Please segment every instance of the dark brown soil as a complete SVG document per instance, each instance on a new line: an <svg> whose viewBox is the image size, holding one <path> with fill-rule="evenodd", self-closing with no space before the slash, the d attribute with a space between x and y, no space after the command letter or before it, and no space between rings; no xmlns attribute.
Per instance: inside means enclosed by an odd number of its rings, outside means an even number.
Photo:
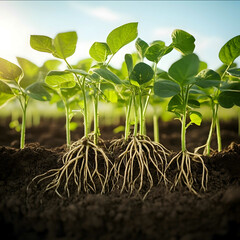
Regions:
<svg viewBox="0 0 240 240"><path fill-rule="evenodd" d="M40 126L27 129L26 136L26 149L18 150L19 142L19 134L7 127L8 120L2 120L0 128L0 216L1 236L6 236L2 239L20 239L24 240L47 239L68 239L91 240L95 239L104 240L126 240L130 239L145 240L159 239L164 240L207 240L240 239L240 138L237 134L237 124L235 120L221 123L222 131L222 136L224 151L214 154L209 158L205 159L209 172L208 192L201 192L199 196L194 195L184 188L171 192L162 185L155 186L143 202L140 197L130 197L126 194L120 194L116 192L104 195L96 194L83 194L79 196L73 196L68 199L61 199L51 192L42 195L41 189L34 187L27 192L26 188L34 176L60 165L60 159L64 151L65 134L64 125L64 119L42 119ZM180 150L180 124L176 121L160 122L160 135L161 143L170 149L176 151ZM204 123L202 127L190 126L187 138L189 151L205 143L210 123ZM121 137L121 133L113 135L114 126L101 127L103 140ZM74 141L83 136L81 127L71 134ZM152 126L147 126L148 134L152 139ZM216 143L214 139L212 146L216 150Z"/></svg>

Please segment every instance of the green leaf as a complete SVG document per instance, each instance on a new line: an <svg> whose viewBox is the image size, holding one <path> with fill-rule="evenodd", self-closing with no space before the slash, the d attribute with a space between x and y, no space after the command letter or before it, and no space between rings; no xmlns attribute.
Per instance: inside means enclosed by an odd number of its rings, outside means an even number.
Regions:
<svg viewBox="0 0 240 240"><path fill-rule="evenodd" d="M76 84L74 87L70 88L61 88L61 93L64 98L68 100L69 99L74 96L78 94L79 91L80 93L80 87Z"/></svg>
<svg viewBox="0 0 240 240"><path fill-rule="evenodd" d="M198 72L199 71L200 72L205 69L207 69L208 66L206 62L202 61L200 61L199 66Z"/></svg>
<svg viewBox="0 0 240 240"><path fill-rule="evenodd" d="M136 22L131 23L125 24L115 29L111 32L110 33L107 38L107 43L112 53L113 54L114 54L122 48L122 47L131 42L136 38L138 34L138 29L137 31L138 23Z"/></svg>
<svg viewBox="0 0 240 240"><path fill-rule="evenodd" d="M190 54L185 56L171 65L168 72L169 76L173 78L176 81L182 86L190 84L194 82L195 80L195 76L198 72L199 64L199 60L197 55L193 54Z"/></svg>
<svg viewBox="0 0 240 240"><path fill-rule="evenodd" d="M77 42L77 34L74 30L73 32L66 32L57 34L53 41L55 50L55 52L53 52L53 56L57 57L58 58L65 59L73 55L75 51Z"/></svg>
<svg viewBox="0 0 240 240"><path fill-rule="evenodd" d="M227 71L229 75L240 78L240 68L232 68Z"/></svg>
<svg viewBox="0 0 240 240"><path fill-rule="evenodd" d="M219 87L221 80L221 79L220 75L216 72L210 69L205 69L203 70L197 74L196 79L197 77L196 84L196 85L202 88L210 88L214 86L215 87Z"/></svg>
<svg viewBox="0 0 240 240"><path fill-rule="evenodd" d="M174 48L179 51L183 54L185 55L189 54L193 52L195 48L195 43L194 45L195 39L191 34L190 34L182 30L177 29L173 31L171 36L172 38L172 43Z"/></svg>
<svg viewBox="0 0 240 240"><path fill-rule="evenodd" d="M172 46L165 46L165 43L162 41L154 41L147 49L145 55L148 60L153 62L158 63L163 56L172 51Z"/></svg>
<svg viewBox="0 0 240 240"><path fill-rule="evenodd" d="M219 53L219 59L224 63L228 65L228 66L232 64L235 59L239 56L240 56L240 35L237 36L229 40L221 49Z"/></svg>
<svg viewBox="0 0 240 240"><path fill-rule="evenodd" d="M30 44L32 48L38 51L42 52L53 53L54 51L53 43L53 39L49 37L41 35L31 35L30 40Z"/></svg>
<svg viewBox="0 0 240 240"><path fill-rule="evenodd" d="M173 96L170 101L169 101L167 110L171 112L180 113L182 113L183 109L183 101L181 96L179 95L181 94L176 94L178 95Z"/></svg>
<svg viewBox="0 0 240 240"><path fill-rule="evenodd" d="M195 111L191 111L190 113L190 117L191 123L193 123L199 126L200 126L202 121L202 117L201 113Z"/></svg>
<svg viewBox="0 0 240 240"><path fill-rule="evenodd" d="M98 62L105 62L109 54L110 56L111 52L111 51L106 43L100 42L94 42L89 51L90 56Z"/></svg>
<svg viewBox="0 0 240 240"><path fill-rule="evenodd" d="M116 76L118 75L116 75L107 69L103 69L99 68L100 69L94 69L94 72L98 74L99 76L108 81L112 82L116 84L120 84L122 83L120 79Z"/></svg>
<svg viewBox="0 0 240 240"><path fill-rule="evenodd" d="M129 77L133 69L133 62L132 55L130 54L126 54L125 57L125 62L127 67L128 73L128 75Z"/></svg>
<svg viewBox="0 0 240 240"><path fill-rule="evenodd" d="M44 67L44 70L48 72L49 71L54 70L58 70L58 68L62 63L61 61L57 60L49 60L45 61L42 67L43 69Z"/></svg>
<svg viewBox="0 0 240 240"><path fill-rule="evenodd" d="M180 92L180 88L178 84L172 81L166 80L162 80L160 81L156 81L154 84L154 94L160 97L166 98L171 97L179 93Z"/></svg>
<svg viewBox="0 0 240 240"><path fill-rule="evenodd" d="M12 98L14 97L14 95L10 87L4 82L0 80L0 106L4 105L6 103Z"/></svg>
<svg viewBox="0 0 240 240"><path fill-rule="evenodd" d="M32 84L26 88L25 93L32 98L41 101L49 101L51 100L51 96L47 90L46 85L45 83L41 82L37 82Z"/></svg>
<svg viewBox="0 0 240 240"><path fill-rule="evenodd" d="M148 44L140 38L137 38L136 43L135 41L135 46L140 57L142 60L145 56L145 53L148 47Z"/></svg>
<svg viewBox="0 0 240 240"><path fill-rule="evenodd" d="M88 58L86 59L81 60L75 65L73 65L73 68L79 69L83 70L87 72L90 70L93 60L92 58Z"/></svg>
<svg viewBox="0 0 240 240"><path fill-rule="evenodd" d="M137 64L134 67L133 71L131 72L130 79L137 82L140 86L141 85L148 82L153 78L154 72L150 66L145 63L141 62Z"/></svg>
<svg viewBox="0 0 240 240"><path fill-rule="evenodd" d="M17 60L19 64L23 70L24 74L24 76L20 81L20 86L25 89L28 86L37 81L39 71L39 67L30 61L24 58L17 57Z"/></svg>
<svg viewBox="0 0 240 240"><path fill-rule="evenodd" d="M118 99L118 96L115 90L111 89L105 89L104 92L104 94L108 101L109 101L113 103L117 103Z"/></svg>
<svg viewBox="0 0 240 240"><path fill-rule="evenodd" d="M235 105L240 106L240 83L230 83L225 86L226 89L222 89L222 91L219 95L218 100L219 104L224 108L231 108Z"/></svg>
<svg viewBox="0 0 240 240"><path fill-rule="evenodd" d="M12 80L18 83L22 78L23 76L23 72L21 68L14 64L2 58L0 58L0 80Z"/></svg>
<svg viewBox="0 0 240 240"><path fill-rule="evenodd" d="M46 75L45 81L48 85L54 88L60 89L61 88L70 88L74 87L76 83L75 82L74 76L72 73L60 71L50 71L47 76Z"/></svg>

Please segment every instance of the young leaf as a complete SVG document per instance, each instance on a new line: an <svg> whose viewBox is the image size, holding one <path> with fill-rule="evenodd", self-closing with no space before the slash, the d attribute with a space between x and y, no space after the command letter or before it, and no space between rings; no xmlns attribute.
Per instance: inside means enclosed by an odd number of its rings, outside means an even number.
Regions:
<svg viewBox="0 0 240 240"><path fill-rule="evenodd" d="M172 51L172 46L167 47L164 42L161 41L157 41L155 42L147 48L145 55L148 60L153 62L158 63L163 56Z"/></svg>
<svg viewBox="0 0 240 240"><path fill-rule="evenodd" d="M232 64L235 59L239 56L240 56L240 35L237 36L229 40L221 49L219 53L219 59L224 63L228 65L228 66Z"/></svg>
<svg viewBox="0 0 240 240"><path fill-rule="evenodd" d="M172 43L174 48L179 51L183 54L185 55L189 54L193 52L195 48L195 43L194 45L195 39L191 34L190 34L182 30L177 29L173 31L171 36L172 38Z"/></svg>
<svg viewBox="0 0 240 240"><path fill-rule="evenodd" d="M107 43L112 53L113 54L114 54L124 46L129 43L131 42L137 37L138 33L137 29L138 25L138 23L136 22L131 23L125 24L115 29L111 32L110 33L107 38Z"/></svg>
<svg viewBox="0 0 240 240"><path fill-rule="evenodd" d="M199 126L201 125L202 119L202 114L198 112L194 111L193 111L191 112L190 113L190 117L191 123L193 123Z"/></svg>
<svg viewBox="0 0 240 240"><path fill-rule="evenodd" d="M199 59L197 55L193 54L190 54L185 56L176 62L172 64L170 68L169 69L168 74L176 81L182 86L192 83L196 80L194 78L197 73L198 73L199 63Z"/></svg>
<svg viewBox="0 0 240 240"><path fill-rule="evenodd" d="M50 71L47 76L46 75L45 81L48 85L54 88L60 89L61 88L71 88L75 86L75 80L73 74L69 72L57 71Z"/></svg>
<svg viewBox="0 0 240 240"><path fill-rule="evenodd" d="M51 96L48 92L46 86L46 84L42 82L35 82L26 88L25 93L32 98L37 100L40 101L49 101L51 100Z"/></svg>
<svg viewBox="0 0 240 240"><path fill-rule="evenodd" d="M2 106L4 104L13 97L14 97L14 95L11 89L7 84L0 80L0 106Z"/></svg>
<svg viewBox="0 0 240 240"><path fill-rule="evenodd" d="M205 69L207 69L208 66L206 62L202 61L200 61L199 68L198 72L199 71L200 72Z"/></svg>
<svg viewBox="0 0 240 240"><path fill-rule="evenodd" d="M0 58L0 80L12 80L18 82L22 79L23 75L23 72L21 68L14 64L2 58Z"/></svg>
<svg viewBox="0 0 240 240"><path fill-rule="evenodd" d="M166 98L171 97L179 93L180 92L180 88L178 84L172 81L166 80L162 80L160 81L156 81L154 84L154 94L160 97Z"/></svg>
<svg viewBox="0 0 240 240"><path fill-rule="evenodd" d="M53 41L55 50L52 55L58 58L65 59L73 55L75 51L77 42L77 34L74 30L73 32L66 32L57 34Z"/></svg>
<svg viewBox="0 0 240 240"><path fill-rule="evenodd" d="M142 60L145 56L145 53L148 47L148 44L140 38L137 38L136 43L135 41L135 46L140 57Z"/></svg>
<svg viewBox="0 0 240 240"><path fill-rule="evenodd" d="M77 69L81 69L87 72L90 70L93 60L92 58L88 58L86 59L81 60L75 65L73 65L73 68Z"/></svg>
<svg viewBox="0 0 240 240"><path fill-rule="evenodd" d="M24 74L24 76L21 80L20 83L21 87L25 89L26 87L30 85L36 81L37 81L37 79L39 71L39 67L30 61L24 58L17 57L17 60L19 64L23 70Z"/></svg>
<svg viewBox="0 0 240 240"><path fill-rule="evenodd" d="M133 69L133 62L132 55L130 54L126 54L125 57L125 62L127 67L128 73L128 75L129 77Z"/></svg>
<svg viewBox="0 0 240 240"><path fill-rule="evenodd" d="M61 61L57 60L49 60L45 61L43 65L41 70L43 70L47 72L53 70L57 70L58 68L62 63Z"/></svg>
<svg viewBox="0 0 240 240"><path fill-rule="evenodd" d="M170 101L169 101L167 110L171 112L175 112L176 113L180 112L181 113L183 109L183 101L180 95L181 94L176 94L178 95L173 96Z"/></svg>
<svg viewBox="0 0 240 240"><path fill-rule="evenodd" d="M94 72L104 79L108 81L112 82L116 84L120 84L122 83L120 79L116 76L118 75L116 75L107 69L103 69L99 68L100 69L94 69Z"/></svg>
<svg viewBox="0 0 240 240"><path fill-rule="evenodd" d="M140 86L141 85L150 81L153 77L154 73L151 67L145 63L141 62L137 64L134 67L133 71L131 72L130 79L137 82Z"/></svg>
<svg viewBox="0 0 240 240"><path fill-rule="evenodd" d="M196 79L197 77L196 85L202 88L209 88L214 86L217 87L220 85L221 78L219 74L216 72L210 69L205 69L203 70L197 74Z"/></svg>
<svg viewBox="0 0 240 240"><path fill-rule="evenodd" d="M229 75L239 78L240 78L240 68L232 68L227 71Z"/></svg>
<svg viewBox="0 0 240 240"><path fill-rule="evenodd" d="M30 44L32 48L38 51L42 52L53 53L54 51L53 43L53 39L49 37L41 35L31 35L30 40Z"/></svg>
<svg viewBox="0 0 240 240"><path fill-rule="evenodd" d="M231 108L235 105L240 106L240 83L230 83L223 87L227 88L223 90L222 91L219 95L218 100L219 104L224 108Z"/></svg>
<svg viewBox="0 0 240 240"><path fill-rule="evenodd" d="M111 51L106 43L100 42L94 42L89 51L90 56L98 62L105 62L109 54L110 56L111 52Z"/></svg>

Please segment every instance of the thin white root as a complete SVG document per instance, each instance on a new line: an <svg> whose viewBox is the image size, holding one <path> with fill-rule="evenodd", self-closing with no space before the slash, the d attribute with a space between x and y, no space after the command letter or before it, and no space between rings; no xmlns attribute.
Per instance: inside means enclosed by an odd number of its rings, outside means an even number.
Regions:
<svg viewBox="0 0 240 240"><path fill-rule="evenodd" d="M101 194L105 193L108 189L108 183L111 171L113 165L106 154L101 147L97 146L91 140L84 137L81 139L73 143L68 151L64 154L62 158L63 166L57 169L52 169L46 172L35 177L32 181L38 184L44 181L51 181L45 186L45 191L54 190L57 195L62 198L65 195L70 196L71 191L77 190L77 193L86 192L86 193L93 192L100 192ZM100 164L104 166L99 167Z"/></svg>
<svg viewBox="0 0 240 240"><path fill-rule="evenodd" d="M112 152L116 152L121 151L122 147L125 150L118 155L118 160L114 164L114 177L116 181L116 184L118 184L121 178L121 183L120 190L121 194L124 191L129 192L130 196L134 192L139 195L142 190L145 192L143 199L147 196L154 184L154 178L158 178L158 183L163 179L166 184L168 181L164 173L164 169L167 162L167 157L171 152L161 144L153 142L148 136L136 135L138 136L130 136L127 140L123 139L113 140L110 148Z"/></svg>
<svg viewBox="0 0 240 240"><path fill-rule="evenodd" d="M167 166L165 170L165 176L167 171L174 162L176 162L177 169L177 173L175 176L174 180L170 189L174 189L178 186L186 185L189 190L190 191L197 195L198 195L197 190L195 190L194 185L197 181L194 177L192 173L192 162L197 162L195 163L201 164L202 168L201 179L201 189L204 191L208 190L207 189L208 177L208 170L201 155L197 153L192 153L187 151L183 152L181 151L171 159Z"/></svg>

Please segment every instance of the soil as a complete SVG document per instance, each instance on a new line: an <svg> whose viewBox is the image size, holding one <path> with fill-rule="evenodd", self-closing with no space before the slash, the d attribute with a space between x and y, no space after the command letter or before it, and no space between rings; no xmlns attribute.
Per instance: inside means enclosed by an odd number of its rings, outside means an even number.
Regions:
<svg viewBox="0 0 240 240"><path fill-rule="evenodd" d="M226 122L221 122L223 151L219 153L213 152L212 156L204 159L209 172L208 190L196 196L183 187L170 192L163 184L154 186L144 201L138 196L130 196L126 193L121 194L117 191L105 194L89 194L73 195L67 199L62 199L50 191L43 195L40 188L32 187L27 192L27 186L36 175L43 173L50 169L60 166L60 159L65 150L65 140L64 119L42 119L39 126L29 128L26 132L26 148L19 150L19 133L8 127L9 119L1 119L0 132L0 222L2 239L18 239L27 240L44 239L63 240L68 239L91 240L95 239L104 240L126 240L130 239L147 240L159 239L164 240L207 240L240 239L240 138L237 133L237 121L233 120ZM161 143L167 148L176 152L180 150L180 124L175 120L168 122L160 122L160 135ZM188 149L191 150L205 143L210 123L204 123L202 127L192 126L188 129L187 140ZM122 133L113 134L113 129L117 126L101 126L102 137L108 144L108 140L121 137ZM72 141L79 139L83 131L81 126L72 133ZM152 126L147 125L148 135L152 138ZM216 149L215 137L211 148Z"/></svg>

